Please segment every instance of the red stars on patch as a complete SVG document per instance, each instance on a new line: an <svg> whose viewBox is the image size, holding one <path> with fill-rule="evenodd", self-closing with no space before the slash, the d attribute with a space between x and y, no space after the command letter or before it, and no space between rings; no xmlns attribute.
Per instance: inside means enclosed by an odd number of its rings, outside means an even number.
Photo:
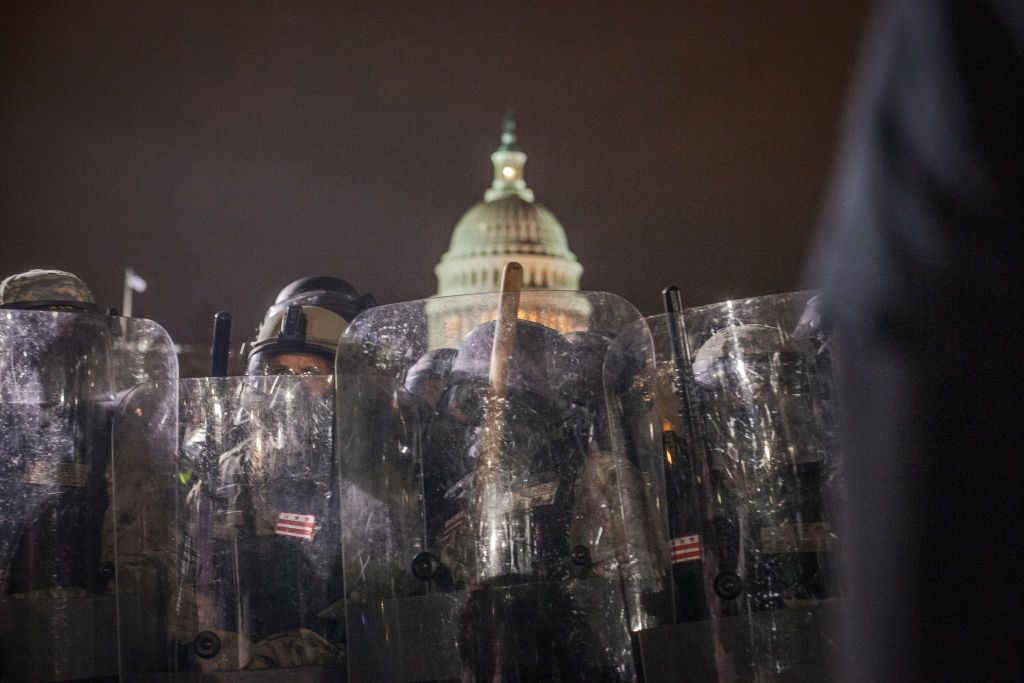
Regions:
<svg viewBox="0 0 1024 683"><path fill-rule="evenodd" d="M674 564L698 561L701 559L701 544L699 535L689 535L676 538L670 541L671 562Z"/></svg>

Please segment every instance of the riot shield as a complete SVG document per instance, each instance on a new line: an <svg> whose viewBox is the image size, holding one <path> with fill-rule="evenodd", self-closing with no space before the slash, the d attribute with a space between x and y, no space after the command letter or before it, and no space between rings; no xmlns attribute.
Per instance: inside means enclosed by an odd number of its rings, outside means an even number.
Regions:
<svg viewBox="0 0 1024 683"><path fill-rule="evenodd" d="M635 633L659 621L658 606L666 602L668 555L663 531L663 477L659 459L636 459L612 448L600 372L607 347L623 328L640 317L623 299L603 293L525 291L513 306L519 316L497 325L502 294L486 294L428 300L373 308L359 315L346 330L337 363L337 418L350 678L361 681L476 680L636 680Z"/></svg>
<svg viewBox="0 0 1024 683"><path fill-rule="evenodd" d="M88 678L116 674L116 630L112 564L114 539L109 497L110 423L118 401L129 388L148 380L177 376L177 362L171 341L164 330L149 320L84 313L5 310L0 311L0 658L4 675L16 680L59 680Z"/></svg>
<svg viewBox="0 0 1024 683"><path fill-rule="evenodd" d="M244 680L261 675L279 680L317 680L344 675L342 572L336 496L337 474L333 443L333 377L268 376L194 379L142 385L124 399L114 424L114 506L118 520L117 559L121 676L125 680L194 678L198 673L219 680Z"/></svg>
<svg viewBox="0 0 1024 683"><path fill-rule="evenodd" d="M640 640L648 680L828 680L834 651L837 597L832 553L835 543L833 498L837 481L829 339L819 326L810 293L795 293L730 302L686 310L682 316L648 318L618 335L605 366L614 444L621 451L659 453L666 473L675 624L651 630Z"/></svg>

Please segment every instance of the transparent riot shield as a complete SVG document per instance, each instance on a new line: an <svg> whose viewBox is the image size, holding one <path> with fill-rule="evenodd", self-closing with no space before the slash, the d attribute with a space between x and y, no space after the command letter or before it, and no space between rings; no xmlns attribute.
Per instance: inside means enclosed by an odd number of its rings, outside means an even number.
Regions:
<svg viewBox="0 0 1024 683"><path fill-rule="evenodd" d="M112 565L114 540L109 498L110 425L118 400L133 386L149 380L177 376L177 362L171 341L164 330L149 320L84 313L4 310L0 312L0 664L5 680L61 680L97 677L116 674L116 620Z"/></svg>
<svg viewBox="0 0 1024 683"><path fill-rule="evenodd" d="M663 517L663 475L658 454L621 452L611 447L601 370L606 350L622 329L640 317L622 298L600 293L527 291L510 304L510 295L487 294L427 300L370 309L350 323L337 359L338 437L350 679L364 681L475 680L636 680L635 633L658 622L668 584L668 556ZM503 305L519 314L496 320Z"/></svg>
<svg viewBox="0 0 1024 683"><path fill-rule="evenodd" d="M319 680L344 676L343 615L344 610L337 500L337 471L333 445L334 377L269 376L194 379L140 386L122 401L114 427L114 507L118 518L117 566L121 675L125 680L191 678L200 674L223 680L246 680L263 672L277 680Z"/></svg>
<svg viewBox="0 0 1024 683"><path fill-rule="evenodd" d="M810 293L795 293L729 302L684 311L681 320L661 316L648 318L620 334L609 351L606 372L613 440L620 451L659 454L665 468L672 569L672 605L675 623L647 631L640 640L647 680L825 680L831 676L830 665L836 643L837 599L832 552L836 542L832 501L837 481L829 339L820 328Z"/></svg>

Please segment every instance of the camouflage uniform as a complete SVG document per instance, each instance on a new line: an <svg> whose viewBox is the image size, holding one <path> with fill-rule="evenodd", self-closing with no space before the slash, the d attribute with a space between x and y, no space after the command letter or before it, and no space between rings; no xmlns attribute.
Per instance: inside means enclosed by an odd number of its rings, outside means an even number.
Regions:
<svg viewBox="0 0 1024 683"><path fill-rule="evenodd" d="M97 514L102 515L106 502L104 445L109 442L108 420L101 405L87 398L86 390L95 393L94 383L106 389L102 368L92 367L103 349L89 347L105 331L74 317L52 318L29 313L6 321L1 334L4 349L0 423L0 447L3 451L0 476L5 483L0 506L0 587L3 593L28 593L55 588L75 588L101 592L104 581L99 575ZM71 273L35 269L0 281L0 307L12 309L94 309L92 296L85 284Z"/></svg>
<svg viewBox="0 0 1024 683"><path fill-rule="evenodd" d="M116 650L113 599L102 595L112 589L113 565L102 562L113 558L112 536L104 533L105 516L110 514L109 467L112 416L124 389L152 377L174 373L174 357L167 334L151 323L97 315L91 293L81 280L66 272L36 270L7 278L0 285L0 339L0 584L12 601L0 609L0 656L6 671L22 678L80 678L116 672Z"/></svg>
<svg viewBox="0 0 1024 683"><path fill-rule="evenodd" d="M185 533L195 538L188 556L179 557L179 562L191 562L192 587L183 587L178 616L193 612L219 625L218 635L236 651L225 661L200 663L200 668L250 669L343 664L344 616L340 538L336 500L337 486L333 447L334 408L332 370L338 340L349 319L374 302L369 295L359 296L351 286L336 278L320 277L299 280L283 290L248 347L247 379L239 388L225 445L201 456L217 465L197 477L188 496L193 522ZM179 618L176 628L183 639L195 637L195 624ZM212 516L212 531L204 540L199 526L205 516Z"/></svg>

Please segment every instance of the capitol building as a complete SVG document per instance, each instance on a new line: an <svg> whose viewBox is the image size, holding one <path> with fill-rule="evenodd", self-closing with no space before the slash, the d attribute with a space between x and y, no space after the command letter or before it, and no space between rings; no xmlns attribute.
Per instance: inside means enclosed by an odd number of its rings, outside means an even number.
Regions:
<svg viewBox="0 0 1024 683"><path fill-rule="evenodd" d="M449 296L493 292L500 290L501 272L508 261L517 261L523 266L523 290L578 290L583 268L569 248L565 230L552 212L536 201L524 178L524 167L528 156L519 149L513 119L506 117L500 147L490 156L494 169L493 180L482 201L470 208L456 224L449 247L435 268L439 289L427 309L431 348L454 346L475 326L495 317L489 306L481 306L480 299L445 299ZM532 297L525 296L518 317L541 323L565 333L584 327L590 305L584 299L566 301L556 310L547 305L531 305Z"/></svg>

